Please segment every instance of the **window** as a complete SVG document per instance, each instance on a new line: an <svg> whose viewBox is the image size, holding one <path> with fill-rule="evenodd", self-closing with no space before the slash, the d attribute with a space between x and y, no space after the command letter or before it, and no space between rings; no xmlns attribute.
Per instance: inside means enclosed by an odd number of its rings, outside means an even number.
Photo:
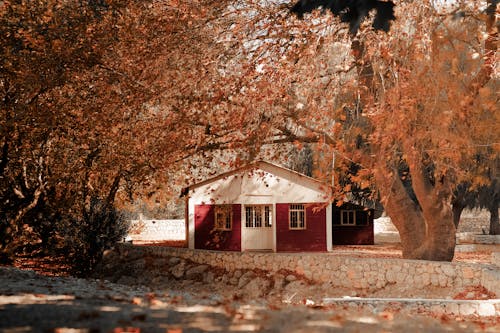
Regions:
<svg viewBox="0 0 500 333"><path fill-rule="evenodd" d="M371 211L367 209L360 211L358 209L356 216L356 225L361 226L365 226L369 224L369 220L371 215Z"/></svg>
<svg viewBox="0 0 500 333"><path fill-rule="evenodd" d="M257 205L255 206L246 206L245 209L246 222L245 226L248 228L259 228L264 227L268 228L272 227L271 206L263 206Z"/></svg>
<svg viewBox="0 0 500 333"><path fill-rule="evenodd" d="M232 228L232 206L230 205L216 205L215 208L215 229L222 230L231 230Z"/></svg>
<svg viewBox="0 0 500 333"><path fill-rule="evenodd" d="M289 206L289 228L292 229L304 229L306 228L305 219L305 208L303 204L293 204Z"/></svg>
<svg viewBox="0 0 500 333"><path fill-rule="evenodd" d="M270 206L264 206L264 226L267 227L272 227L272 223L271 210Z"/></svg>
<svg viewBox="0 0 500 333"><path fill-rule="evenodd" d="M343 225L356 225L356 211L354 210L341 210L341 219L340 224Z"/></svg>

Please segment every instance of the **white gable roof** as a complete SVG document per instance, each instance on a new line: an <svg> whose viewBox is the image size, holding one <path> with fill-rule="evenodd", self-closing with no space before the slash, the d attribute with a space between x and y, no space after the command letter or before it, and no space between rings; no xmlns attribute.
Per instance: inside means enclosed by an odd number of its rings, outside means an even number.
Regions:
<svg viewBox="0 0 500 333"><path fill-rule="evenodd" d="M317 180L286 168L264 161L259 161L217 176L199 183L192 185L185 189L184 193L189 195L191 202L198 203L243 203L263 204L268 203L291 203L295 202L300 203L325 202L330 201L331 187Z"/></svg>

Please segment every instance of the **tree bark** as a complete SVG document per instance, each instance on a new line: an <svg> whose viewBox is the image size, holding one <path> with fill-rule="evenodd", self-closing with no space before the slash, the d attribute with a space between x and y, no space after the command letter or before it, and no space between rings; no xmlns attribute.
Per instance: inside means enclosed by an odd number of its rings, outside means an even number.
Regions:
<svg viewBox="0 0 500 333"><path fill-rule="evenodd" d="M475 197L474 192L470 191L470 184L467 182L463 182L456 186L451 204L452 204L453 221L456 229L458 229L459 224L461 215L466 206L473 206L475 201Z"/></svg>
<svg viewBox="0 0 500 333"><path fill-rule="evenodd" d="M416 250L413 254L414 259L418 259L442 261L450 261L453 259L456 242L456 229L452 219L451 207L444 205L438 201L430 208L424 214L427 227L425 240L421 247Z"/></svg>
<svg viewBox="0 0 500 333"><path fill-rule="evenodd" d="M498 0L487 0L486 18L485 21L487 37L485 41L485 48L484 61L479 72L472 81L469 87L469 91L475 96L479 93L480 88L484 87L490 80L496 63L496 54L498 47L498 36L499 32L496 17Z"/></svg>
<svg viewBox="0 0 500 333"><path fill-rule="evenodd" d="M466 207L462 205L457 203L454 203L452 206L453 222L455 226L456 229L458 229L462 211Z"/></svg>
<svg viewBox="0 0 500 333"><path fill-rule="evenodd" d="M413 258L413 253L424 243L425 231L425 225L423 222L423 217L419 208L413 201L408 194L402 182L396 169L391 170L383 169L377 169L375 175L380 192L383 198L383 202L385 210L398 231L400 236L402 248L402 254L404 258Z"/></svg>
<svg viewBox="0 0 500 333"><path fill-rule="evenodd" d="M390 169L386 167L378 167L375 175L377 183L384 202L384 206L400 235L403 254L403 258L442 261L449 261L453 259L456 242L456 231L451 206L446 200L451 196L439 186L432 185L422 167L417 161L422 160L416 156L411 162L412 187L420 205L416 204L411 198L401 180L397 168Z"/></svg>
<svg viewBox="0 0 500 333"><path fill-rule="evenodd" d="M424 171L423 156L415 150L411 140L406 140L401 147L409 156L408 162L412 181L412 186L417 197L419 204L415 203L410 196L400 177L398 168L384 160L376 162L377 166L375 173L376 182L383 199L385 209L399 233L402 247L402 254L404 258L430 260L449 261L453 259L456 238L455 234L456 228L453 222L451 205L446 203L446 199L452 197L444 191L440 191L430 184L428 177ZM370 62L365 62L363 58L364 46L362 42L353 42L351 48L353 55L356 60L360 81L368 90L373 90L373 69ZM383 156L384 147L371 147ZM374 94L365 94L369 96Z"/></svg>
<svg viewBox="0 0 500 333"><path fill-rule="evenodd" d="M490 217L490 223L489 234L492 235L500 235L500 224L498 208L498 200L495 200L493 204L489 207Z"/></svg>
<svg viewBox="0 0 500 333"><path fill-rule="evenodd" d="M0 176L1 178L4 174L4 170L6 169L8 160L9 145L8 144L7 138L5 138L6 141L4 142L2 146L2 150L0 160Z"/></svg>
<svg viewBox="0 0 500 333"><path fill-rule="evenodd" d="M107 198L106 196L105 204L109 207L113 206L114 201L116 196L117 190L118 192L120 182L122 178L122 173L120 170L117 175L115 177L110 189Z"/></svg>
<svg viewBox="0 0 500 333"><path fill-rule="evenodd" d="M456 242L456 228L453 222L453 217L451 205L451 197L452 199L451 186L448 180L449 176L444 175L439 179L432 180L428 169L432 167L432 164L425 164L426 154L416 149L405 140L405 150L407 153L407 160L411 175L412 186L418 201L421 207L426 227L426 235L424 244L413 253L417 259L448 261L453 259Z"/></svg>

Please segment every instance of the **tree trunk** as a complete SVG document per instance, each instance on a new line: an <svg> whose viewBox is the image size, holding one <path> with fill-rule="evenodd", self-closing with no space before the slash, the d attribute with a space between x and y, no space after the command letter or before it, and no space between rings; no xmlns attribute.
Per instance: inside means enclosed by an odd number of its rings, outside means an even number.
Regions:
<svg viewBox="0 0 500 333"><path fill-rule="evenodd" d="M453 222L455 226L456 229L458 229L462 211L466 207L462 205L457 203L453 203L452 206Z"/></svg>
<svg viewBox="0 0 500 333"><path fill-rule="evenodd" d="M120 170L117 175L115 177L110 189L107 198L106 196L105 204L109 207L113 206L114 201L116 196L117 190L118 192L120 182L122 178L122 173Z"/></svg>
<svg viewBox="0 0 500 333"><path fill-rule="evenodd" d="M8 138L4 138L5 141L2 146L2 151L0 159L0 177L3 177L4 171L7 165L8 160L9 146L7 139Z"/></svg>
<svg viewBox="0 0 500 333"><path fill-rule="evenodd" d="M404 258L412 258L412 254L424 243L425 231L425 226L423 222L423 218L419 209L409 196L396 170L391 171L393 176L387 176L390 172L377 170L376 175L378 185L382 184L379 188L383 198L384 206L385 210L398 231L400 236L402 248L402 252Z"/></svg>
<svg viewBox="0 0 500 333"><path fill-rule="evenodd" d="M425 169L429 167L423 164L425 155L406 146L406 151L413 151L407 157L410 171L413 189L420 205L426 226L426 231L425 240L421 247L413 253L414 258L419 259L445 261L450 261L453 259L456 242L456 229L453 219L452 207L450 203L452 195L446 175L439 180L431 180L428 170Z"/></svg>
<svg viewBox="0 0 500 333"><path fill-rule="evenodd" d="M489 207L490 215L490 223L489 234L492 235L499 235L500 233L500 225L498 209L498 201L495 201L493 205Z"/></svg>
<svg viewBox="0 0 500 333"><path fill-rule="evenodd" d="M385 167L377 169L375 175L377 183L384 202L385 209L400 234L403 258L442 261L449 261L453 259L456 240L456 231L451 206L447 201L446 192L442 191L428 183L425 176L420 167L414 167L412 171L412 186L418 199L420 206L415 203L411 198L403 184L396 168L389 170Z"/></svg>
<svg viewBox="0 0 500 333"><path fill-rule="evenodd" d="M425 220L427 227L426 234L426 238L423 245L413 253L414 259L418 259L442 261L451 261L454 256L454 251L456 243L456 231L452 216L451 207L446 207L438 202L430 209L425 214Z"/></svg>

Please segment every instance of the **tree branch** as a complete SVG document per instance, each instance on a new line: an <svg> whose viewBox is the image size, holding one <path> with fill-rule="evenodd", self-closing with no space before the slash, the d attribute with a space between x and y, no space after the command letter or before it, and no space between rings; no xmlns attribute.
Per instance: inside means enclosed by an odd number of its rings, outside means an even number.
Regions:
<svg viewBox="0 0 500 333"><path fill-rule="evenodd" d="M479 72L469 86L468 90L471 91L474 97L478 94L479 90L487 84L491 78L496 62L496 54L498 47L498 26L496 18L498 0L488 0L488 5L486 11L486 29L487 37L485 41L485 50L484 61Z"/></svg>
<svg viewBox="0 0 500 333"><path fill-rule="evenodd" d="M2 153L0 159L0 177L3 177L4 173L4 171L6 168L8 163L8 159L9 145L8 141L4 141L3 145L2 146Z"/></svg>

